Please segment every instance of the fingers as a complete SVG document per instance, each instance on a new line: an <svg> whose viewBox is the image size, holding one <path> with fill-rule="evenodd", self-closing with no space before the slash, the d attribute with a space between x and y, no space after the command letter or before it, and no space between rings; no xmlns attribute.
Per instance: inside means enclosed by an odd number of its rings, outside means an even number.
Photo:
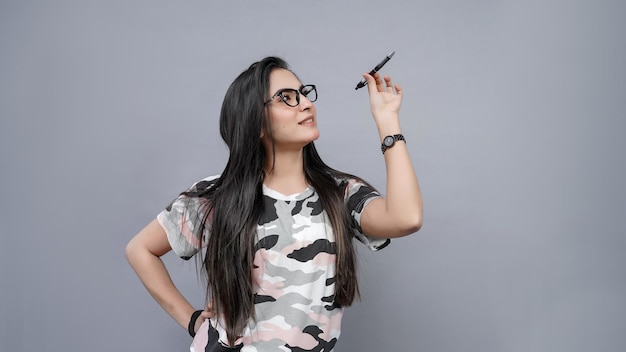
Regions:
<svg viewBox="0 0 626 352"><path fill-rule="evenodd" d="M200 318L205 319L209 319L215 316L215 313L213 312L204 311L200 314Z"/></svg>
<svg viewBox="0 0 626 352"><path fill-rule="evenodd" d="M401 96L403 92L401 86L397 84L395 84L394 87L396 91L396 94Z"/></svg>
<svg viewBox="0 0 626 352"><path fill-rule="evenodd" d="M209 304L199 315L196 319L194 325L194 332L196 332L197 333L200 328L205 321L212 318L216 315L212 308L213 307Z"/></svg>
<svg viewBox="0 0 626 352"><path fill-rule="evenodd" d="M204 310L195 321L194 330L196 332L197 332L205 321L206 319L210 319L215 316L215 313L214 313L210 311Z"/></svg>
<svg viewBox="0 0 626 352"><path fill-rule="evenodd" d="M385 86L381 77L378 73L375 73L374 76L376 83L376 87L379 92L385 91Z"/></svg>
<svg viewBox="0 0 626 352"><path fill-rule="evenodd" d="M201 317L206 318L212 318L214 315L215 317L215 312L214 312L211 304L208 304L207 306L201 314Z"/></svg>
<svg viewBox="0 0 626 352"><path fill-rule="evenodd" d="M401 94L401 89L399 85L393 84L391 78L388 76L381 77L377 72L373 76L366 73L362 75L368 81L368 88L370 91L370 93L379 92L385 92L392 93Z"/></svg>
<svg viewBox="0 0 626 352"><path fill-rule="evenodd" d="M366 74L363 74L363 78L367 81L367 85L369 93L371 94L377 91L377 83L374 77L368 73L364 73Z"/></svg>
<svg viewBox="0 0 626 352"><path fill-rule="evenodd" d="M384 76L385 86L386 87L386 91L390 93L394 93L393 86L392 81L391 83L391 78L388 76Z"/></svg>

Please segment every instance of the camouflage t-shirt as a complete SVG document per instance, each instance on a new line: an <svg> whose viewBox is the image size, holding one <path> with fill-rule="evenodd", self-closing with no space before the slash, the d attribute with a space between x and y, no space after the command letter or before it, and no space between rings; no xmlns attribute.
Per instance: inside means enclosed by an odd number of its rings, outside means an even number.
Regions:
<svg viewBox="0 0 626 352"><path fill-rule="evenodd" d="M228 347L225 330L217 316L205 321L194 338L191 348L191 352L210 351L272 352L297 351L332 351L340 333L343 309L333 303L335 266L335 239L325 211L321 207L317 192L310 187L300 194L285 195L264 186L263 190L265 207L257 228L257 240L253 273L255 288L255 320L250 320L242 338L235 342L235 347ZM156 217L166 232L173 251L182 258L188 259L199 251L200 240L193 234L197 224L201 200L180 196ZM381 195L375 190L356 180L338 180L338 184L346 184L345 201L351 220L354 236L374 251L386 246L391 240L372 238L362 233L360 222L363 210L369 201ZM189 190L196 191L213 185L218 176L213 176L194 184ZM205 243L210 231L208 225L202 242Z"/></svg>

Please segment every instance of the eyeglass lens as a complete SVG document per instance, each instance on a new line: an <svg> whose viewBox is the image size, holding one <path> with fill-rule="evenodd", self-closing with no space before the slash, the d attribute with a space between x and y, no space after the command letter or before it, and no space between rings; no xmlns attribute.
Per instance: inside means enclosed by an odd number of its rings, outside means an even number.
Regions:
<svg viewBox="0 0 626 352"><path fill-rule="evenodd" d="M311 102L315 102L317 98L317 93L315 85L305 85L300 88L300 90L292 89L284 89L278 94L282 101L289 106L293 107L297 106L300 102L300 94L301 94L308 98Z"/></svg>

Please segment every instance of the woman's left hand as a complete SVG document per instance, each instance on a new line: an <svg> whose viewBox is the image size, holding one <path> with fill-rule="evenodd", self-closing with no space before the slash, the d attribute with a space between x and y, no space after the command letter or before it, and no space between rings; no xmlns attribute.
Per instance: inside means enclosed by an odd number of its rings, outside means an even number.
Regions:
<svg viewBox="0 0 626 352"><path fill-rule="evenodd" d="M370 100L370 108L375 119L388 114L393 114L397 115L399 111L402 99L402 90L400 86L392 83L390 76L384 76L384 80L377 72L372 76L366 73L362 75L367 81Z"/></svg>

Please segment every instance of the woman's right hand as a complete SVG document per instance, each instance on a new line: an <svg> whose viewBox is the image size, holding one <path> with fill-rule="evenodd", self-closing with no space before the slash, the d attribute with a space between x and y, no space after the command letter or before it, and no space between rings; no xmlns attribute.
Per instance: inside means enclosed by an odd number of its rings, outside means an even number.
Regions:
<svg viewBox="0 0 626 352"><path fill-rule="evenodd" d="M195 323L194 328L194 332L197 333L200 327L206 319L209 319L215 316L215 313L214 313L211 305L209 303L205 309L199 316L196 320Z"/></svg>
<svg viewBox="0 0 626 352"><path fill-rule="evenodd" d="M189 329L190 315L194 310L190 303L183 297L172 281L166 267L160 257L168 252L172 250L165 231L156 219L155 219L129 241L126 247L126 255L130 264L138 276L149 292L154 298L179 325L185 329Z"/></svg>

